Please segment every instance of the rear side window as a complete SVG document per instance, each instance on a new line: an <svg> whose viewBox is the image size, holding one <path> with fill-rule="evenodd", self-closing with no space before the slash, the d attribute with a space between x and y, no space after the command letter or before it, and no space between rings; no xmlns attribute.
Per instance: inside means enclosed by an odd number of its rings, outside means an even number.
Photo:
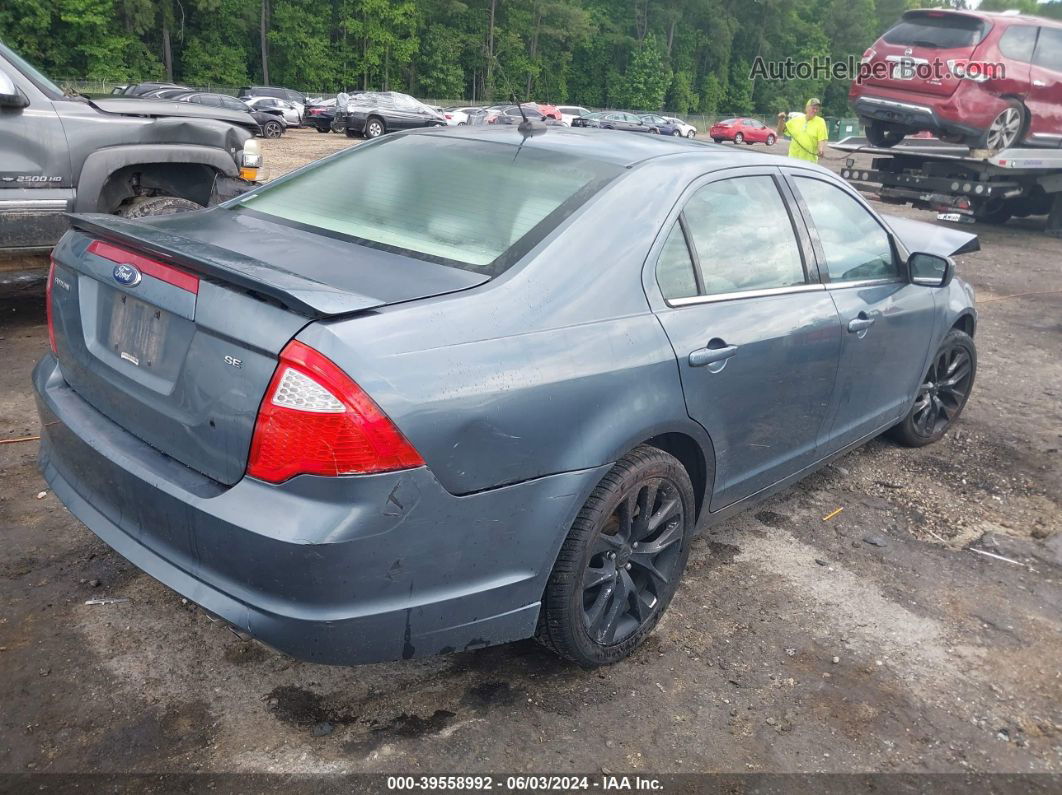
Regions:
<svg viewBox="0 0 1062 795"><path fill-rule="evenodd" d="M973 47L983 39L987 29L985 23L973 17L938 12L940 15L926 14L908 14L882 37L887 44L938 49L952 49Z"/></svg>
<svg viewBox="0 0 1062 795"><path fill-rule="evenodd" d="M672 228L659 257L656 272L658 284L665 299L676 299L694 296L698 294L693 264L680 223L676 222Z"/></svg>
<svg viewBox="0 0 1062 795"><path fill-rule="evenodd" d="M684 208L684 215L700 267L701 280L707 295L776 288L805 284L805 276L801 255L790 218L774 180L769 176L749 176L722 180L708 184L696 192Z"/></svg>
<svg viewBox="0 0 1062 795"><path fill-rule="evenodd" d="M1009 58L1026 63L1031 62L1036 41L1037 28L1033 26L1019 25L1014 25L1007 28L1001 37L999 43L999 48L1002 54Z"/></svg>
<svg viewBox="0 0 1062 795"><path fill-rule="evenodd" d="M900 275L889 237L885 230L863 206L843 190L822 180L800 177L794 180L811 216L821 244L831 282L864 281L868 280L899 279Z"/></svg>
<svg viewBox="0 0 1062 795"><path fill-rule="evenodd" d="M455 266L496 274L508 267L622 170L621 166L549 150L537 150L530 141L518 149L512 145L439 135L395 136L361 146L243 198L231 206L247 208L293 226Z"/></svg>
<svg viewBox="0 0 1062 795"><path fill-rule="evenodd" d="M1062 72L1062 29L1046 28L1041 28L1033 62L1037 65L1052 71Z"/></svg>

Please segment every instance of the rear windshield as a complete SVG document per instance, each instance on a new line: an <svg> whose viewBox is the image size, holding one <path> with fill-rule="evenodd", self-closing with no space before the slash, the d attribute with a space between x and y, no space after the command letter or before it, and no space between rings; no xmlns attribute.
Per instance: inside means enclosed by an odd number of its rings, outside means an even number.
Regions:
<svg viewBox="0 0 1062 795"><path fill-rule="evenodd" d="M622 170L621 166L536 148L533 139L521 146L453 137L442 134L395 136L359 146L337 158L327 160L231 205L249 209L278 221L437 262L495 274L512 264Z"/></svg>
<svg viewBox="0 0 1062 795"><path fill-rule="evenodd" d="M883 35L883 39L888 44L939 49L951 49L975 46L981 41L986 31L986 24L973 17L950 14L935 16L917 14L907 16Z"/></svg>

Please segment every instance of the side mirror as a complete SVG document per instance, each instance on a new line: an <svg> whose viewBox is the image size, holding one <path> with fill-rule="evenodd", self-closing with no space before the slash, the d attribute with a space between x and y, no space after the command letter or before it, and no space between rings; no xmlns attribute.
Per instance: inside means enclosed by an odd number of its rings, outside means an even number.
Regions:
<svg viewBox="0 0 1062 795"><path fill-rule="evenodd" d="M954 275L955 268L954 261L950 258L928 253L919 252L909 255L908 264L912 284L934 287L945 287L950 283Z"/></svg>
<svg viewBox="0 0 1062 795"><path fill-rule="evenodd" d="M25 108L29 103L28 99L17 89L9 75L0 70L0 108Z"/></svg>

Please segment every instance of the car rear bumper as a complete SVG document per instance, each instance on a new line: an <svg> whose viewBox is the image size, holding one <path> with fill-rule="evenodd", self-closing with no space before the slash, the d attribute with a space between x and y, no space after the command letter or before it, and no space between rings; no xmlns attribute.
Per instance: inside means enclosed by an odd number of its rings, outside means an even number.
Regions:
<svg viewBox="0 0 1062 795"><path fill-rule="evenodd" d="M93 409L68 386L55 359L48 354L36 366L33 377L42 425L40 469L58 498L93 532L143 571L262 642L301 659L330 664L354 664L423 656L526 638L534 634L542 591L559 547L584 500L608 467L556 475L460 497L445 492L427 468L378 475L335 478L300 476L278 486L246 478L231 487L222 486L143 443Z"/></svg>
<svg viewBox="0 0 1062 795"><path fill-rule="evenodd" d="M882 121L912 130L928 130L938 133L976 137L986 130L994 118L1006 105L1006 101L989 94L972 82L959 87L950 97L936 97L873 87L860 94L850 97L852 107L859 117L866 120Z"/></svg>

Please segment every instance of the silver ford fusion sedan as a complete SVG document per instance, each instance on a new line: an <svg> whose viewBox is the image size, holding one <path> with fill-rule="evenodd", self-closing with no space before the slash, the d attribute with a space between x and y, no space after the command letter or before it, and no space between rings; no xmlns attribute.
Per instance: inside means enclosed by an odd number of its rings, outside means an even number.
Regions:
<svg viewBox="0 0 1062 795"><path fill-rule="evenodd" d="M589 130L463 127L395 134L338 154L218 207L139 222L82 214L54 250L47 305L52 349L33 371L43 430L40 467L55 493L86 526L145 572L270 646L307 660L343 664L416 657L532 637L583 667L612 663L631 653L653 629L676 592L694 534L885 431L906 446L934 443L959 418L976 372L973 290L955 277L951 254L977 247L972 235L876 214L846 183L818 166L674 138Z"/></svg>

